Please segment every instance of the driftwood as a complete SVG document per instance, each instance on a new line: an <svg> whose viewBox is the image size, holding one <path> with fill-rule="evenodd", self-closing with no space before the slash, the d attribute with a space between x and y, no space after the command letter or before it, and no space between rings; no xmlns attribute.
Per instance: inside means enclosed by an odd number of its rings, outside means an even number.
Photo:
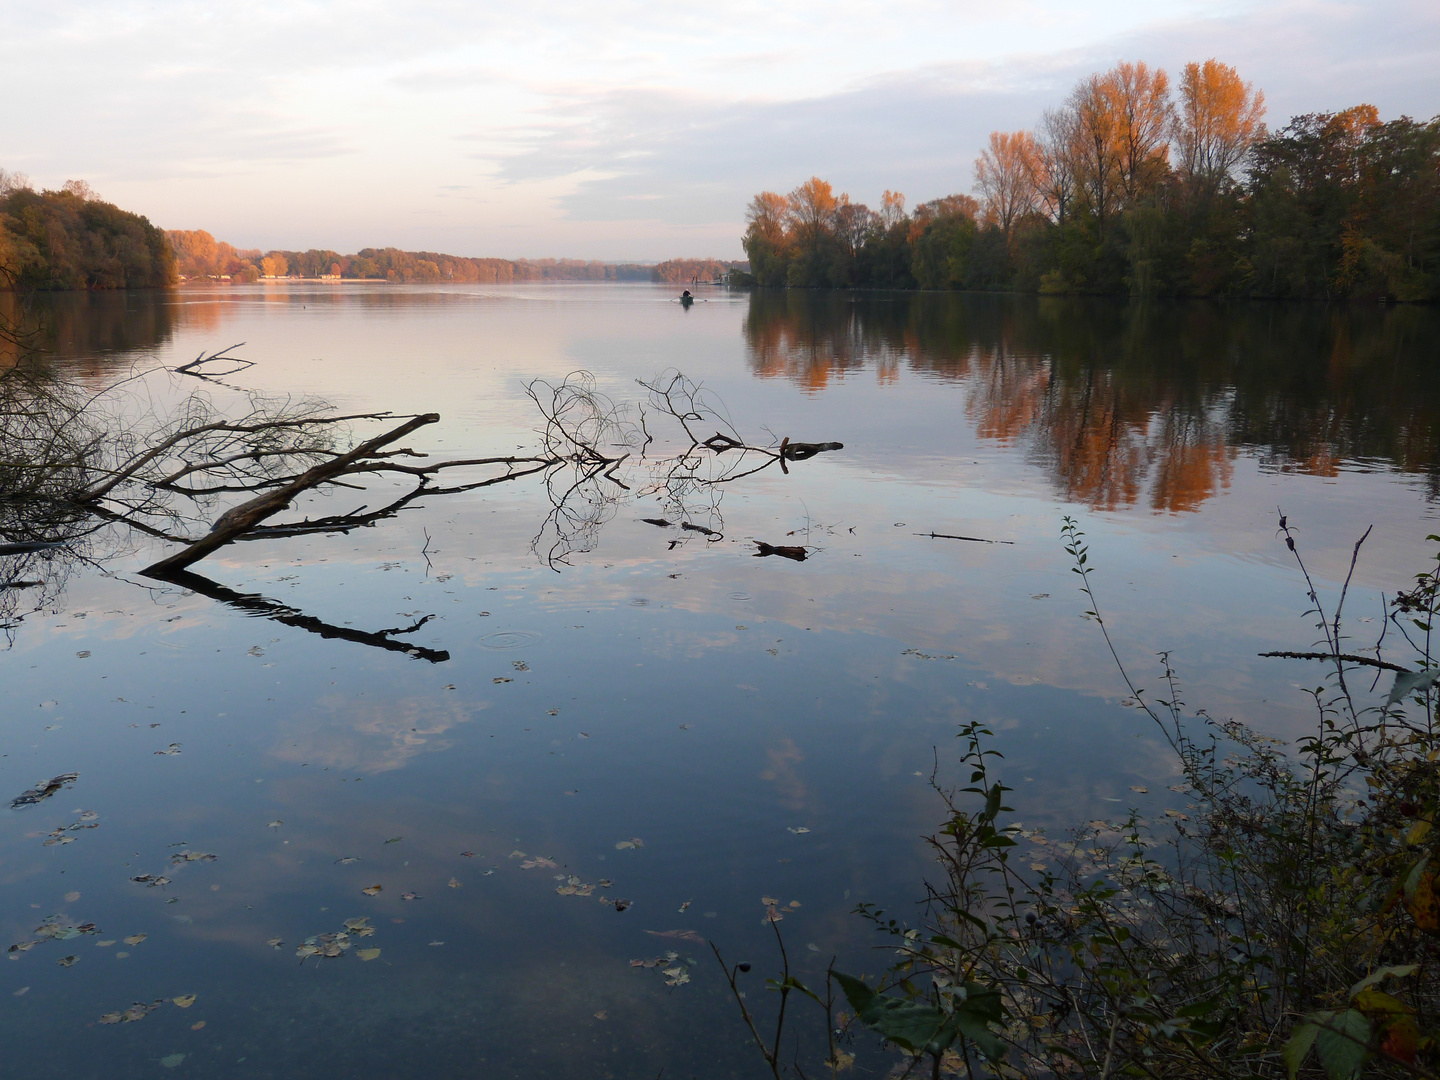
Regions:
<svg viewBox="0 0 1440 1080"><path fill-rule="evenodd" d="M353 465L385 446L422 427L439 421L439 414L427 413L412 418L400 426L358 445L348 452L316 465L284 485L229 510L216 521L208 534L176 553L142 570L144 576L165 580L172 574L187 567L248 532L265 519L287 508L295 497L303 492L343 474Z"/></svg>
<svg viewBox="0 0 1440 1080"><path fill-rule="evenodd" d="M65 547L66 541L29 541L27 542L0 544L0 556L5 556L30 553L45 550Z"/></svg>
<svg viewBox="0 0 1440 1080"><path fill-rule="evenodd" d="M1407 674L1413 674L1412 669L1373 658L1354 654L1339 654L1326 652L1271 651L1257 654L1258 656L1268 658L1283 658L1334 661L1340 661Z"/></svg>
<svg viewBox="0 0 1440 1080"><path fill-rule="evenodd" d="M790 461L802 461L815 456L819 453L842 450L845 444L835 441L814 443L793 441L787 438L783 445L782 456Z"/></svg>
<svg viewBox="0 0 1440 1080"><path fill-rule="evenodd" d="M947 534L940 534L932 531L928 533L916 533L912 535L933 538L938 538L953 539L962 541L998 544L1013 545L1013 541L982 538L961 535Z"/></svg>
<svg viewBox="0 0 1440 1080"><path fill-rule="evenodd" d="M173 369L176 374L186 375L210 381L217 381L222 377L235 374L254 366L254 362L230 354L231 350L239 348L246 343L240 342L207 355L203 352L194 360ZM206 364L227 363L233 366L223 370L206 370Z"/></svg>
<svg viewBox="0 0 1440 1080"><path fill-rule="evenodd" d="M801 546L773 545L759 541L755 541L758 549L754 557L777 556L799 562L805 561L808 555L807 547Z"/></svg>

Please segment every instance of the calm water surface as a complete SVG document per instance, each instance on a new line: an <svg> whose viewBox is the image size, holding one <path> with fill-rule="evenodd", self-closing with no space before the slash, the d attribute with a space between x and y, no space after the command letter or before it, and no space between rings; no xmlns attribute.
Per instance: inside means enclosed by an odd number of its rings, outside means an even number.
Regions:
<svg viewBox="0 0 1440 1080"><path fill-rule="evenodd" d="M1132 805L1158 815L1175 770L1124 697L1057 538L1065 514L1087 531L1101 599L1125 660L1148 681L1163 648L1181 671L1187 702L1288 738L1306 730L1313 665L1256 658L1265 649L1310 647L1295 565L1274 534L1281 506L1329 597L1367 525L1352 613L1380 625L1380 593L1404 584L1432 552L1440 427L1440 321L1433 310L1130 304L1054 299L715 293L686 311L649 285L435 289L352 285L181 291L173 295L59 297L47 312L56 376L104 383L234 343L257 365L230 381L244 391L323 398L345 411L441 412L409 445L455 458L531 450L540 422L524 386L585 369L617 404L644 398L636 382L675 368L705 385L750 442L840 440L845 449L725 485L685 511L720 538L642 522L676 513L631 461L632 493L588 507L589 526L556 531L553 502L539 478L423 501L390 520L344 535L233 545L195 567L221 587L278 602L320 624L368 632L414 624L414 655L320 634L136 576L166 545L101 536L102 561L57 569L38 612L12 598L3 681L2 790L11 798L41 779L75 771L76 783L39 805L6 811L0 834L0 922L9 942L27 942L46 918L99 931L12 952L0 973L0 1025L10 1066L33 1077L759 1076L704 938L771 971L762 895L778 899L802 974L883 966L853 905L868 900L909 917L928 866L921 838L940 818L927 777L954 764L959 723L989 724L1022 821L1055 829ZM300 942L367 916L378 957L296 958ZM153 371L137 382L128 407L164 411L179 384ZM351 510L367 497L344 489L296 508L312 516ZM690 982L670 987L660 969L630 966L675 950ZM806 562L753 557L756 540L810 547ZM100 1016L162 998L168 1002L134 1023L99 1024Z"/></svg>

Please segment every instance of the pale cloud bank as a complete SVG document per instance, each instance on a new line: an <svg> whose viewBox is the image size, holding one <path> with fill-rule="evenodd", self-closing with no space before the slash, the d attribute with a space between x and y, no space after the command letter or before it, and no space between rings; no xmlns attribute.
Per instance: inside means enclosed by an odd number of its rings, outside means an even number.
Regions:
<svg viewBox="0 0 1440 1080"><path fill-rule="evenodd" d="M1128 57L1174 69L1187 60L1218 56L1266 91L1274 125L1294 114L1373 101L1385 116L1440 113L1440 6L1415 0L1066 3L1044 0L1008 4L930 0L681 6L638 0L613 4L337 3L153 4L70 1L13 11L3 32L12 85L24 87L0 128L0 163L52 186L74 176L166 227L202 227L242 245L353 249L373 243L483 255L656 259L678 254L737 256L744 204L760 188L785 190L815 172L870 203L888 186L917 201L971 188L971 163L990 129L1027 126L1080 76Z"/></svg>

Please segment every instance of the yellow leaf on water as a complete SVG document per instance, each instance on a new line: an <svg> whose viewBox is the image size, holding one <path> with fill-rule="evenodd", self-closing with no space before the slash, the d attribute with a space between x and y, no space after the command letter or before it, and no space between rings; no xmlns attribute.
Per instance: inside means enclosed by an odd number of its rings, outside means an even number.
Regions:
<svg viewBox="0 0 1440 1080"><path fill-rule="evenodd" d="M206 1021L202 1020L191 1025L191 1030L196 1031L203 1029L206 1025Z"/></svg>
<svg viewBox="0 0 1440 1080"><path fill-rule="evenodd" d="M362 894L369 896L373 896L379 894L383 888L381 884L376 884L362 888Z"/></svg>
<svg viewBox="0 0 1440 1080"><path fill-rule="evenodd" d="M175 1005L183 1009L188 1008L193 1005L196 999L196 994L189 994L175 997L172 1000Z"/></svg>
<svg viewBox="0 0 1440 1080"><path fill-rule="evenodd" d="M81 895L79 891L73 891L66 893L64 898L67 902L72 903L78 901Z"/></svg>
<svg viewBox="0 0 1440 1080"><path fill-rule="evenodd" d="M123 939L127 945L135 946L147 939L148 935L144 933L130 936Z"/></svg>
<svg viewBox="0 0 1440 1080"><path fill-rule="evenodd" d="M381 948L358 949L356 953L360 960L365 961L373 960L379 957L381 953Z"/></svg>

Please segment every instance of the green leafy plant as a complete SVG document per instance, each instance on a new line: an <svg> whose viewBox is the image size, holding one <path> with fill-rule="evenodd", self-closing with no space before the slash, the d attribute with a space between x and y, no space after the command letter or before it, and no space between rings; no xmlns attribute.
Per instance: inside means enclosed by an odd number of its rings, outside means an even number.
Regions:
<svg viewBox="0 0 1440 1080"><path fill-rule="evenodd" d="M833 1072L841 1068L833 1013L830 983L839 985L858 1022L898 1054L906 1076L927 1060L932 1075L1234 1080L1437 1076L1440 936L1440 754L1431 635L1440 601L1440 559L1388 603L1380 638L1362 648L1345 632L1343 619L1362 536L1334 605L1326 605L1299 552L1294 530L1282 515L1278 533L1297 562L1317 636L1314 648L1267 654L1325 666L1326 677L1306 692L1315 706L1315 728L1292 746L1186 706L1169 654L1159 653L1162 694L1153 697L1137 684L1120 658L1094 589L1090 554L1078 524L1067 518L1061 535L1094 621L1128 692L1127 702L1158 729L1180 764L1182 807L1160 807L1152 819L1137 806L1117 821L1092 821L1059 839L1013 823L993 733L973 722L959 731L968 783L952 790L931 777L946 817L929 842L937 866L915 925L863 903L858 910L883 934L894 961L869 982L828 968L825 1003ZM1385 658L1385 641L1397 642L1409 665ZM779 1029L766 1059L780 1077ZM787 970L779 990L800 989Z"/></svg>

